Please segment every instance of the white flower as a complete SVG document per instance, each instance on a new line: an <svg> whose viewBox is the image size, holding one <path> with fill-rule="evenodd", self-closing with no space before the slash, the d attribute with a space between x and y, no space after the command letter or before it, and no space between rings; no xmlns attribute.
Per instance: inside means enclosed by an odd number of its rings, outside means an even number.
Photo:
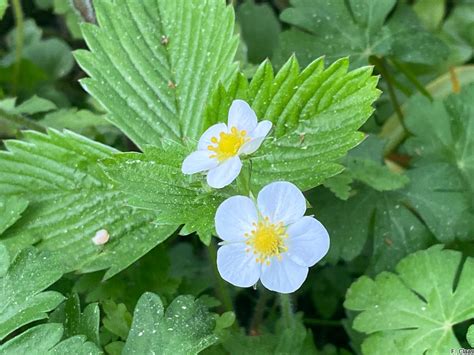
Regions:
<svg viewBox="0 0 474 355"><path fill-rule="evenodd" d="M201 137L198 144L198 150L189 155L184 161L182 167L183 174L192 174L208 170L207 181L210 186L214 188L221 188L226 186L233 182L239 174L242 167L242 163L239 156L243 154L250 154L256 151L260 146L272 127L271 121L262 121L257 124L257 117L255 113L245 101L239 100L235 100L231 105L228 116L228 123L219 123L212 126L205 131Z"/></svg>
<svg viewBox="0 0 474 355"><path fill-rule="evenodd" d="M267 289L282 293L291 293L298 289L307 277L308 269L325 256L329 248L329 235L323 225L313 217L304 216L306 209L306 201L301 191L294 185L288 182L275 182L264 187L258 195L256 206L252 199L242 196L234 196L226 200L218 207L215 218L215 223L217 234L224 241L218 251L217 258L217 264L220 275L227 281L236 286L243 287L248 287L257 283L259 279Z"/></svg>

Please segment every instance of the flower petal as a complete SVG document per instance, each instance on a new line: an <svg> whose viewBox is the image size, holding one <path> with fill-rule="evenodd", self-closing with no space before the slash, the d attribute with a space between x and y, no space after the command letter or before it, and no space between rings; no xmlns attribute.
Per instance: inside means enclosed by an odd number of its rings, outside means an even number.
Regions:
<svg viewBox="0 0 474 355"><path fill-rule="evenodd" d="M257 127L253 131L249 133L250 140L241 147L238 154L251 154L257 150L263 142L268 134L272 127L272 123L266 120L258 123Z"/></svg>
<svg viewBox="0 0 474 355"><path fill-rule="evenodd" d="M234 100L230 108L228 116L228 125L229 129L236 127L239 131L244 130L248 133L252 131L256 128L257 124L257 117L255 113L248 104L248 103L242 100Z"/></svg>
<svg viewBox="0 0 474 355"><path fill-rule="evenodd" d="M257 263L252 252L245 252L246 246L244 242L224 245L218 249L217 256L217 264L218 270L222 278L233 285L240 287L249 287L255 284L259 279L261 271L261 264Z"/></svg>
<svg viewBox="0 0 474 355"><path fill-rule="evenodd" d="M273 259L269 265L264 264L262 268L261 281L264 286L269 290L281 293L291 293L299 289L307 277L308 271L308 267L301 266L295 263L287 256L283 256L282 260Z"/></svg>
<svg viewBox="0 0 474 355"><path fill-rule="evenodd" d="M258 222L258 215L255 204L250 198L243 196L233 196L221 203L216 212L215 219L215 226L218 236L225 241L245 241L244 234L250 232L253 228L252 223Z"/></svg>
<svg viewBox="0 0 474 355"><path fill-rule="evenodd" d="M202 135L198 143L198 150L208 150L208 146L213 144L211 141L212 137L214 137L219 138L219 134L222 132L228 132L227 124L223 123L218 123L208 128Z"/></svg>
<svg viewBox="0 0 474 355"><path fill-rule="evenodd" d="M201 150L200 151L196 151L187 156L183 162L182 167L182 172L185 174L192 174L208 170L215 168L218 164L217 159L210 158L211 153L213 152Z"/></svg>
<svg viewBox="0 0 474 355"><path fill-rule="evenodd" d="M302 266L310 267L314 265L326 255L329 249L330 242L328 233L324 226L319 221L312 217L308 216L305 216L289 226L287 230L288 235L287 244L288 249L287 254L294 262Z"/></svg>
<svg viewBox="0 0 474 355"><path fill-rule="evenodd" d="M222 163L216 167L210 170L207 176L207 181L210 186L214 188L222 188L232 183L240 173L242 166L239 156L235 156L226 160Z"/></svg>
<svg viewBox="0 0 474 355"><path fill-rule="evenodd" d="M301 191L292 183L281 181L283 182L275 182L266 186L259 192L257 200L258 209L263 216L268 217L274 223L282 222L286 225L290 224L300 219L304 214L306 210L306 201Z"/></svg>

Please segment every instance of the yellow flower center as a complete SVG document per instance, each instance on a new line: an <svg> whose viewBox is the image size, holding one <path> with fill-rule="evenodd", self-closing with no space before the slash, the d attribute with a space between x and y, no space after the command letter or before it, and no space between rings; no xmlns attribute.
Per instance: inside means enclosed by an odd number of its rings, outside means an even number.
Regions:
<svg viewBox="0 0 474 355"><path fill-rule="evenodd" d="M219 138L215 137L211 137L211 142L215 144L215 146L211 145L208 146L208 150L215 153L209 157L213 158L217 158L219 162L221 162L238 154L238 152L242 145L250 140L250 138L246 137L247 133L244 129L240 131L235 127L232 127L230 133L222 132L219 134Z"/></svg>
<svg viewBox="0 0 474 355"><path fill-rule="evenodd" d="M250 253L251 249L256 256L256 262L270 264L270 259L273 257L277 257L279 261L281 258L281 254L287 251L285 240L288 236L285 228L282 222L276 224L270 222L268 217L266 217L262 220L253 224L254 228L250 233L246 233L245 236L247 239L246 244L250 247L245 250Z"/></svg>

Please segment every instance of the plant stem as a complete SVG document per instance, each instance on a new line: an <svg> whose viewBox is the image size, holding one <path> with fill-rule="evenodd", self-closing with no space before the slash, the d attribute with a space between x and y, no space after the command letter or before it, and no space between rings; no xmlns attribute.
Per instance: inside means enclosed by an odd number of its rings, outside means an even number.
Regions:
<svg viewBox="0 0 474 355"><path fill-rule="evenodd" d="M406 65L393 58L390 61L395 67L397 69L406 76L409 81L413 83L418 90L418 91L431 100L433 100L432 96L431 95L426 89L422 83L420 83L416 77L410 70Z"/></svg>
<svg viewBox="0 0 474 355"><path fill-rule="evenodd" d="M21 62L23 49L24 39L24 16L20 0L12 0L12 7L16 25L15 50L15 59L13 81L13 95L16 95L18 87L18 82L21 69Z"/></svg>
<svg viewBox="0 0 474 355"><path fill-rule="evenodd" d="M259 330L260 324L261 323L263 319L263 315L265 310L265 306L269 297L269 293L262 287L263 288L259 288L259 297L255 306L255 308L253 316L251 321L250 328L251 333L256 334L260 334Z"/></svg>
<svg viewBox="0 0 474 355"><path fill-rule="evenodd" d="M280 294L280 305L282 316L282 318L286 328L292 328L294 325L294 316L290 295L288 294Z"/></svg>
<svg viewBox="0 0 474 355"><path fill-rule="evenodd" d="M0 119L3 120L10 122L21 128L25 128L42 132L46 132L46 128L42 125L36 122L21 115L11 114L5 111L0 109Z"/></svg>
<svg viewBox="0 0 474 355"><path fill-rule="evenodd" d="M395 83L393 78L387 69L385 59L373 56L370 59L377 69L383 78L386 80L388 92L395 112L396 112L397 116L402 127L407 131L404 122L404 117L398 100L394 89Z"/></svg>
<svg viewBox="0 0 474 355"><path fill-rule="evenodd" d="M224 281L221 277L218 271L217 266L217 249L214 241L211 242L208 248L210 260L211 261L216 283L216 293L218 297L222 303L224 311L233 311L233 306L231 297L227 286Z"/></svg>
<svg viewBox="0 0 474 355"><path fill-rule="evenodd" d="M341 321L337 320L327 320L321 319L305 318L303 323L315 325L332 326L342 326L342 325Z"/></svg>

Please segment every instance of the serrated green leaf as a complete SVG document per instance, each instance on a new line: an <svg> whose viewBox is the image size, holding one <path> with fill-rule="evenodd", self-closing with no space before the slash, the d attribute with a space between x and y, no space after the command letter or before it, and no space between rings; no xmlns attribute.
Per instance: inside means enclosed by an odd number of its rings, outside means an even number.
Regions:
<svg viewBox="0 0 474 355"><path fill-rule="evenodd" d="M351 190L351 186L350 186L353 181L351 174L347 170L325 181L323 185L327 188L333 193L341 200L346 200L349 198Z"/></svg>
<svg viewBox="0 0 474 355"><path fill-rule="evenodd" d="M415 168L408 174L413 182L408 186L406 194L413 207L440 241L447 242L456 239L472 239L474 229L474 84L463 88L462 93L451 95L444 100L436 100L432 102L427 99L417 97L412 100L407 111L406 126L413 135L407 140L405 147L414 158L413 164Z"/></svg>
<svg viewBox="0 0 474 355"><path fill-rule="evenodd" d="M39 252L34 249L26 249L18 255L14 259L5 275L0 278L0 341L13 331L28 323L48 317L46 313L50 311L63 301L63 296L57 292L51 291L41 292L60 278L63 273L60 265L52 254L44 252Z"/></svg>
<svg viewBox="0 0 474 355"><path fill-rule="evenodd" d="M110 268L104 277L110 277L129 265L156 245L173 233L177 226L162 225L158 226L154 224L155 214L147 211L138 211L128 208L124 197L103 173L97 163L99 159L107 158L117 151L111 148L89 140L71 132L60 133L56 131L50 131L48 135L31 132L24 132L25 141L6 141L7 152L0 152L0 185L3 196L25 196L31 202L22 219L22 223L9 228L4 235L4 243L11 250L19 250L27 245L38 244L38 248L57 251L66 271L76 270L91 271ZM93 244L91 240L97 231L105 228L111 237L109 243L102 248Z"/></svg>
<svg viewBox="0 0 474 355"><path fill-rule="evenodd" d="M110 113L109 120L117 126L138 145L157 144L164 138L176 140L186 137L197 138L203 130L202 116L207 98L220 81L225 81L236 71L236 64L232 62L239 42L233 34L234 18L232 9L220 0L151 0L143 1L121 0L115 2L101 1L94 4L99 27L88 24L82 26L84 37L91 51L78 51L75 55L80 65L91 77L81 81L83 87L97 99Z"/></svg>
<svg viewBox="0 0 474 355"><path fill-rule="evenodd" d="M460 251L442 250L442 246L435 246L424 251L417 252L403 259L396 267L397 274L383 272L373 280L364 275L350 287L347 293L345 307L349 309L362 312L354 319L353 327L358 331L366 333L369 337L362 345L363 354L379 354L381 349L398 349L398 353L430 353L435 354L448 353L453 349L462 348L453 331L453 325L474 318L474 305L472 301L474 270L474 259L469 257L464 262ZM377 336L376 348L369 340ZM458 269L461 273L457 281Z"/></svg>
<svg viewBox="0 0 474 355"><path fill-rule="evenodd" d="M86 342L84 336L75 336L61 341L63 333L63 329L61 324L52 324L39 325L31 328L0 346L0 353L6 355L29 354L59 355L63 354L92 355L99 355L103 353L91 342Z"/></svg>
<svg viewBox="0 0 474 355"><path fill-rule="evenodd" d="M380 95L376 87L378 78L371 76L372 70L367 67L348 72L348 59L341 59L324 70L323 59L317 59L301 72L298 63L293 56L275 76L269 61L262 64L249 84L245 83L240 75L235 78L228 91L222 88L215 92L209 103L206 122L210 124L223 120L233 100L237 97L247 100L259 118L273 121L275 138L266 140L260 149L251 156L252 166L251 184L253 190L257 191L263 186L275 180L286 180L297 184L303 191L311 188L341 171L342 167L338 162L349 150L361 142L363 135L356 130L366 121L373 111L371 104Z"/></svg>
<svg viewBox="0 0 474 355"><path fill-rule="evenodd" d="M4 197L0 196L0 235L17 221L28 205L28 201L24 199L15 197Z"/></svg>
<svg viewBox="0 0 474 355"><path fill-rule="evenodd" d="M241 26L241 30L242 36L247 46L248 52L248 58L250 62L258 64L267 58L271 58L278 43L278 35L281 30L281 25L272 7L268 4L255 4L254 0L248 0L238 7L236 15L237 19Z"/></svg>
<svg viewBox="0 0 474 355"><path fill-rule="evenodd" d="M367 64L369 56L374 55L380 56L393 55L404 61L425 64L434 64L447 57L448 50L445 44L423 28L416 16L407 5L398 5L394 14L387 20L389 14L396 4L396 0L371 0L361 1L357 0L341 1L307 0L292 0L292 6L281 13L281 20L295 26L288 31L282 33L280 37L280 49L277 62L294 52L303 63L309 63L313 57L326 55L330 63L341 57L350 56L352 67L358 67Z"/></svg>
<svg viewBox="0 0 474 355"><path fill-rule="evenodd" d="M197 231L201 240L208 245L214 230L214 217L215 211L224 198L214 193L198 182L191 184L192 179L181 173L181 166L187 152L182 145L170 142L162 148L148 147L144 149L144 154L136 153L127 153L116 155L111 159L103 161L107 175L115 181L120 189L128 194L127 200L130 205L139 208L154 210L157 215L157 223L184 225L180 233L185 235Z"/></svg>
<svg viewBox="0 0 474 355"><path fill-rule="evenodd" d="M215 322L212 316L204 306L192 296L179 296L170 304L165 312L162 302L157 295L150 293L145 293L140 299L135 309L133 323L125 346L122 354L142 354L156 352L163 354L196 354L215 343L218 339L213 333Z"/></svg>
<svg viewBox="0 0 474 355"><path fill-rule="evenodd" d="M110 300L102 303L102 305L105 315L103 322L104 326L107 330L125 340L129 333L132 322L132 316L125 305L121 303L117 305L114 301Z"/></svg>

